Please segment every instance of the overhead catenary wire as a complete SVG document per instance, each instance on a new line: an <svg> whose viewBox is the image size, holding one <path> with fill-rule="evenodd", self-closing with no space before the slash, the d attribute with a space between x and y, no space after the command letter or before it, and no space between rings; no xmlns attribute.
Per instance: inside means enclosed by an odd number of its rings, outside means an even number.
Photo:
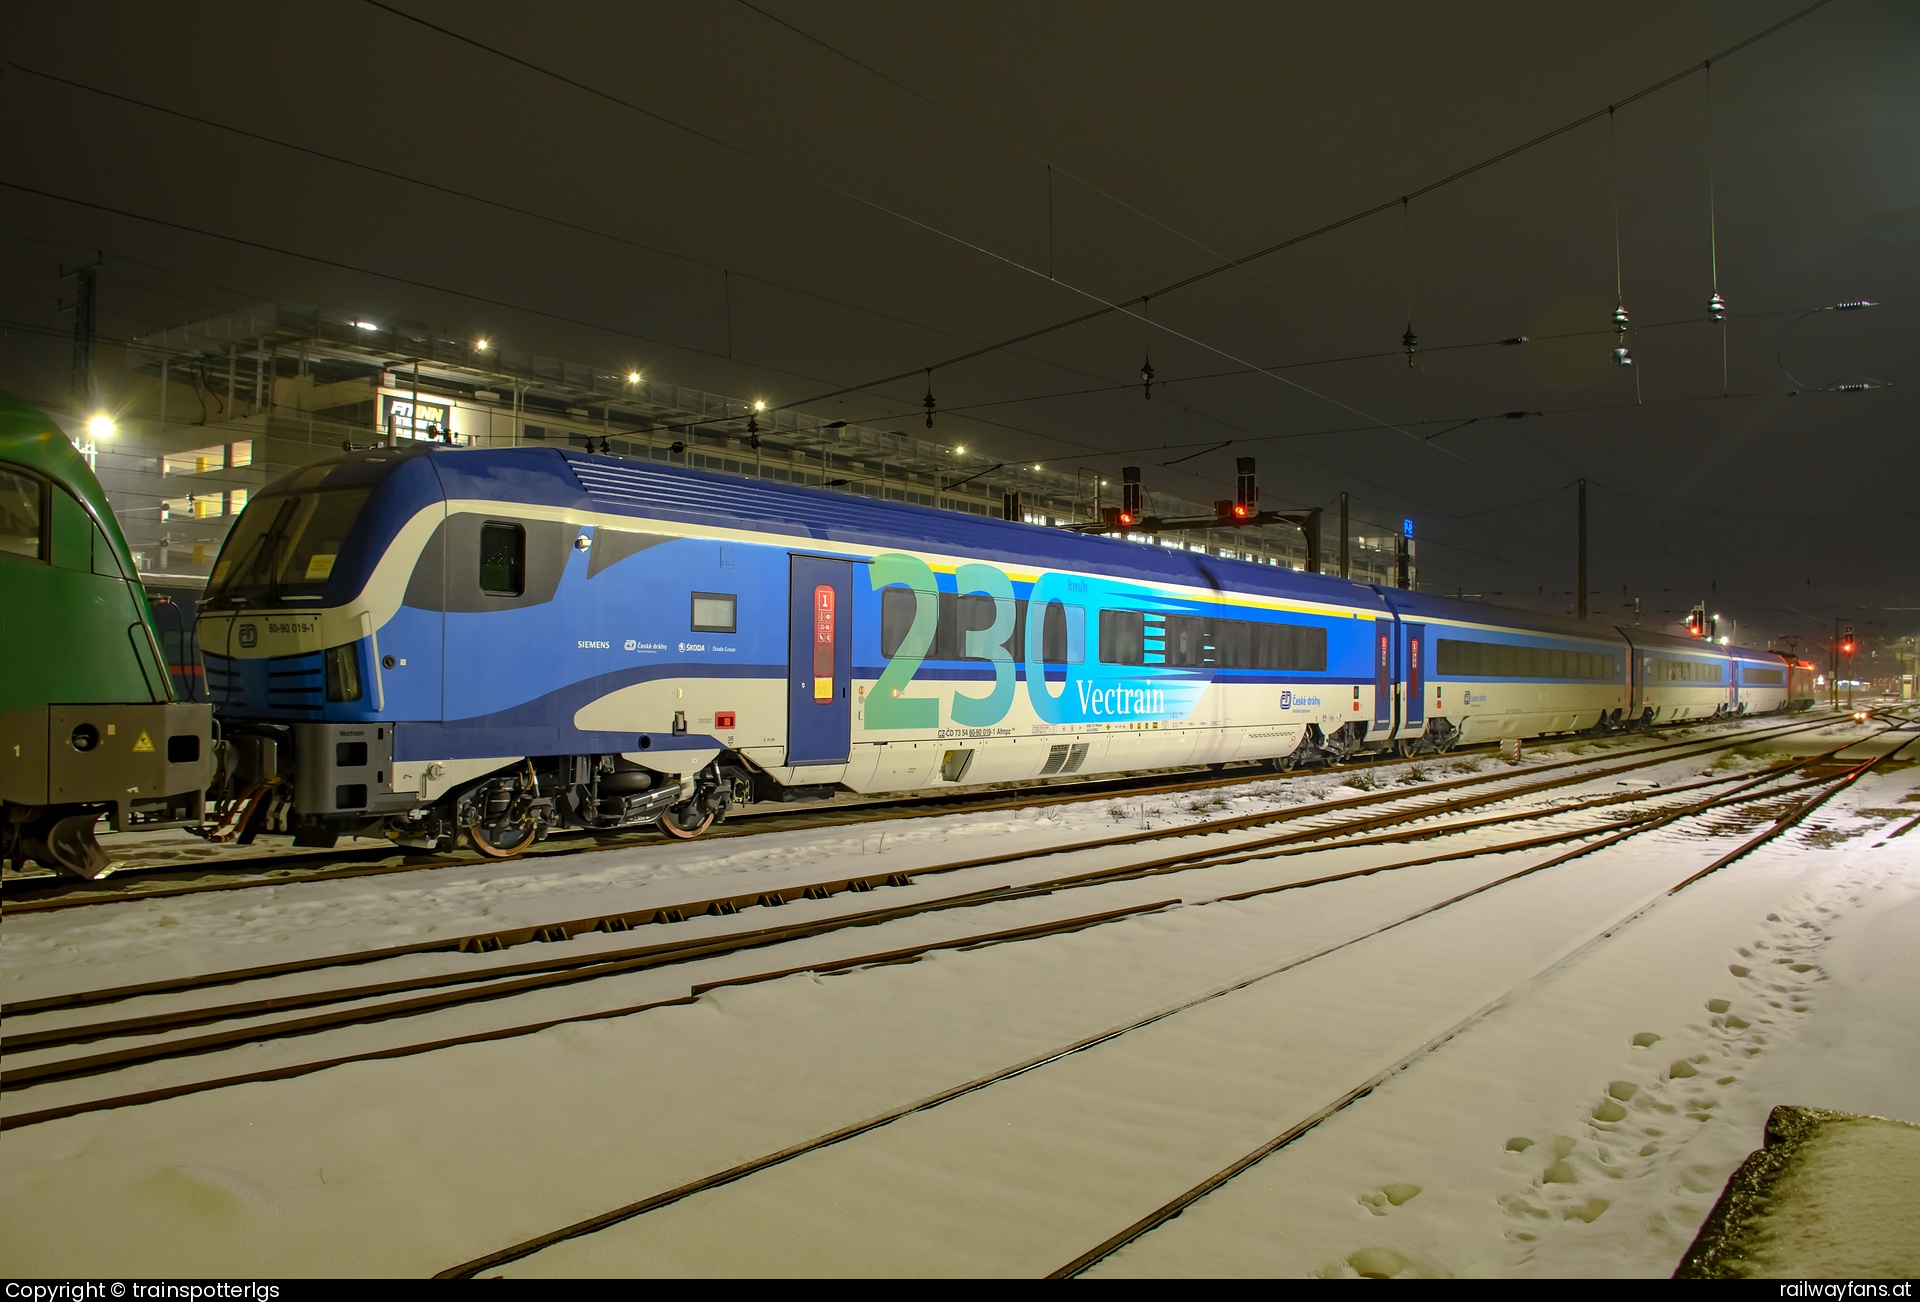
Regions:
<svg viewBox="0 0 1920 1302"><path fill-rule="evenodd" d="M1803 17L1807 13L1812 11L1812 9L1816 9L1820 7L1820 6L1816 4L1809 9L1802 11L1802 13L1794 16L1786 21L1790 22L1798 19L1796 18ZM1632 98L1637 98L1637 96L1633 97L1630 97L1626 100L1620 101L1623 103L1631 102ZM1765 32L1760 34L1762 36L1769 34L1773 30L1777 30L1775 29L1769 29L1769 32ZM1404 207L1404 202L1406 198L1411 196L1403 196L1399 202L1402 202ZM958 411L963 409L958 407L953 407L949 409L951 410ZM1751 43L1751 39L1759 39L1759 37L1750 38L1750 41L1742 44ZM1261 368L1248 368L1249 372ZM843 392L848 392L854 390L843 390ZM591 325L593 323L582 323ZM677 347L680 345L670 345ZM1234 261L1238 262L1241 260L1236 260ZM1657 88L1649 88L1652 89L1658 89ZM1740 48L1739 46L1734 48ZM1719 57L1725 57L1724 55ZM1053 437L1052 435L1047 437ZM387 6L381 6L384 7L389 7ZM457 291L451 291L454 292L459 292ZM594 328L599 328L598 326ZM621 333L626 333L625 331ZM1343 471L1339 473L1344 473ZM1062 440L1063 442L1066 440ZM1779 25L1785 25L1784 24ZM1411 313L1408 314L1411 315Z"/></svg>
<svg viewBox="0 0 1920 1302"><path fill-rule="evenodd" d="M1510 556L1503 556L1433 539L1427 539L1428 546L1455 551L1542 574L1548 572L1515 560ZM1441 507L1404 494L1362 476L1346 476L1353 482L1363 484L1391 497L1396 497L1420 507L1440 511ZM15 329L56 340L65 338L65 333L49 327L40 327L27 324L0 321L0 329ZM146 351L158 356L171 354L172 350L153 345L144 345L136 341L126 341L117 345L139 351ZM1302 453L1303 458L1339 474L1346 474L1318 458ZM1385 533L1390 533L1391 529L1384 525L1375 525ZM1373 426L1361 426L1362 430ZM1489 531L1499 536L1498 531Z"/></svg>
<svg viewBox="0 0 1920 1302"><path fill-rule="evenodd" d="M723 275L723 279L737 278L831 306L970 344L980 342L957 332L766 277L756 275L604 229L426 179L415 173L388 168L128 95L16 63L8 63L9 69L72 89L212 129L445 196L539 222ZM1094 374L1038 354L1012 353L1022 359L1076 374ZM245 291L204 282L240 296ZM733 299L727 289L729 312Z"/></svg>
<svg viewBox="0 0 1920 1302"><path fill-rule="evenodd" d="M415 174L390 169L151 102L12 62L11 69L60 85L253 140L469 202L677 260L722 274L726 308L727 360L738 361L733 345L732 297L729 280L735 275L767 286L895 323L969 342L976 342L949 330L869 308L762 277L735 272L723 266L614 233L423 179ZM1042 356L1005 350L1023 359L1070 372L1092 376L1091 372ZM1052 432L1017 430L1070 447L1091 448ZM710 356L719 356L688 345L648 339L661 345ZM211 282L197 281L241 297L254 297L245 291ZM1251 374L1259 368L1243 367L1232 373ZM605 329L595 323L574 321L591 329ZM833 397L866 390L846 389L838 391ZM690 428L705 422L690 422L686 426L669 428ZM289 256L307 257L296 251L287 251ZM169 274L179 274L165 268L153 267ZM200 232L218 238L227 238L212 232ZM632 332L614 331L631 337ZM442 292L461 293L449 288ZM377 276L385 273L367 271Z"/></svg>
<svg viewBox="0 0 1920 1302"><path fill-rule="evenodd" d="M1740 399L1770 396L1759 391L1747 393L1702 394L1628 403L1607 403L1521 412L1509 411L1423 418L1409 425L1450 424L1457 428L1478 422L1530 416L1563 415L1643 407L1659 407L1729 398ZM1376 429L1370 425L1342 425L1270 434L1247 434L1242 439L1200 440L1127 449L1103 449L1101 455L1129 456L1199 447L1206 451L1222 450L1242 442L1274 442ZM1132 382L1114 382L1066 389L1045 390L943 406L944 411L972 416L993 408L1108 394L1132 389ZM1268 364L1270 369L1308 368L1397 357L1397 351L1382 351ZM1155 384L1165 387L1243 376L1247 371L1232 369L1173 376L1156 376ZM1435 345L1426 350L1434 352L1499 347L1507 340L1489 339ZM1613 332L1597 328L1532 337L1537 342L1599 337ZM1648 323L1636 328L1645 331L1699 325L1698 318L1687 317ZM1747 314L1753 320L1784 316L1802 317L1818 309L1789 308ZM905 407L875 414L867 419L879 422L912 414ZM1026 460L1040 463L1068 458L1043 457ZM1183 411L1199 410L1181 403Z"/></svg>
<svg viewBox="0 0 1920 1302"><path fill-rule="evenodd" d="M1525 150L1532 148L1556 136L1594 119L1598 114L1591 114L1584 118L1576 120L1491 157L1413 191L1399 201L1404 205L1413 196L1424 194L1465 177ZM678 129L690 131L723 147L736 148L717 140L662 115L607 95L603 92L567 77L563 74L555 73L545 69L535 69L547 75L553 76L590 93L596 94L663 122ZM530 67L536 67L527 61L506 53L481 44L459 34L455 33L388 5L379 3L379 0L367 0L372 4L395 15L428 27L455 38L488 50L493 53ZM1815 4L1790 16L1778 23L1737 43L1714 57L1724 58L1754 43L1795 22L1821 7L1827 0L1818 0ZM1630 103L1638 99L1655 92L1690 74L1695 69L1691 67L1619 100L1606 110L1609 114L1618 106ZM1178 283L1179 286L1194 283L1208 275L1242 265L1251 258L1262 256L1269 252L1275 251L1285 245L1275 245L1256 254L1244 258L1232 260L1211 271L1199 273ZM1285 244L1297 243L1301 240L1337 227L1328 226L1286 242ZM862 391L865 386L855 386L850 388L843 388L828 397L851 392ZM1358 220L1369 213L1352 214L1349 220ZM1709 60L1699 66L1704 68L1713 60ZM808 39L824 44L809 35ZM1082 317L1073 319L1075 322L1088 318ZM1022 338L1034 337L1031 332ZM789 406L803 405L798 403L782 405ZM1259 370L1263 368L1252 367L1248 370ZM991 345L988 350L999 346ZM875 385L886 381L876 381ZM791 24L783 24L791 28ZM904 371L903 375L911 373ZM977 353L968 355L980 355Z"/></svg>
<svg viewBox="0 0 1920 1302"><path fill-rule="evenodd" d="M1418 339L1413 327L1412 260L1412 240L1410 226L1410 198L1403 196L1401 202L1403 221L1402 237L1403 275L1406 303L1407 324L1402 341L1402 349L1405 353L1408 367L1413 368L1416 364L1416 354ZM1431 442L1431 435L1426 441Z"/></svg>
<svg viewBox="0 0 1920 1302"><path fill-rule="evenodd" d="M1612 203L1614 256L1616 277L1616 309L1614 318L1618 339L1614 354L1615 364L1632 370L1636 402L1642 395L1639 366L1635 365L1628 343L1629 318L1624 303L1621 245L1616 123L1615 110L1611 105L1608 110L1608 178Z"/></svg>
<svg viewBox="0 0 1920 1302"><path fill-rule="evenodd" d="M558 227L604 239L722 273L726 307L726 359L736 361L733 344L732 297L729 283L733 273L725 267L592 227L425 180L417 176L363 162L196 115L17 64L9 64L13 69L66 87L306 155L519 216L547 222ZM939 335L965 339L951 331L866 308L761 277L742 276L759 283ZM1093 450L1090 446L1054 433L1003 427L1069 447ZM1045 357L1005 350L1016 356L1070 372L1088 375L1094 374ZM713 357L719 355L669 341L648 341ZM202 282L242 297L252 297L239 289ZM707 422L695 421L669 428L694 428ZM574 321L593 329L605 328L594 323ZM1251 373L1258 368L1241 367L1237 373ZM287 255L304 258L308 256L288 249ZM840 390L835 396L866 390ZM218 238L227 238L214 232L200 232ZM459 294L457 290L443 287L443 292ZM479 299L500 306L497 300ZM367 274L384 275L370 269ZM630 332L615 330L632 338ZM804 405L788 403L785 407Z"/></svg>
<svg viewBox="0 0 1920 1302"><path fill-rule="evenodd" d="M1588 470L1555 454L1569 470L1618 497L1657 528L1654 534L1635 533L1596 517L1595 526L1683 562L1692 562L1695 558L1665 546L1658 539L1661 531L1687 533L1676 521L1657 515ZM1202 455L1239 444L1270 442L1364 432L1371 426L1342 426L1267 435L1244 432L1240 438L1222 441L1117 449L1106 452L1104 458L1128 458L1187 447L1199 449L1187 456ZM1524 413L1530 417L1576 416L1708 402L1753 400L1777 397L1765 391L1720 395L1704 395L1648 401L1613 402ZM1457 523L1481 530L1497 540L1519 542L1512 534L1486 525L1474 517L1488 512L1461 513L1371 481L1363 476L1347 476L1351 481L1364 484L1400 501L1432 510ZM1477 416L1469 415L1435 419L1431 422L1456 428L1480 422L1503 423L1514 415L1503 412ZM1427 545L1461 552L1509 565L1519 564L1509 555L1494 555L1429 537L1423 540ZM1704 536L1686 538L1697 551L1729 565L1733 558ZM1301 457L1339 473L1338 469L1296 450ZM1124 385L1081 392L1112 392ZM1189 458L1179 457L1159 464L1170 466ZM1536 573L1548 573L1522 563L1520 567ZM1373 522L1385 532L1392 533L1392 527ZM1606 331L1573 332L1577 335L1606 333ZM1788 315L1792 309L1766 315ZM1658 324L1692 324L1688 321Z"/></svg>
<svg viewBox="0 0 1920 1302"><path fill-rule="evenodd" d="M661 123L892 216L935 235L970 248L991 259L1050 280L1103 305L1097 309L934 363L935 367L950 366L1118 311L1141 319L1130 307L1156 296L1184 288L1273 253L1327 233L1453 183L1607 115L1610 122L1618 109L1655 93L1794 24L1830 2L1820 0L1711 56L1595 111L1408 192L1400 198L1352 214L1246 256L1234 259L1122 302L1110 302L996 252L838 186L817 179L591 85L377 0L364 0L370 5ZM864 392L913 376L913 369L782 404L782 408L799 407L854 392ZM1374 417L1262 367L1248 368L1377 421ZM1168 332L1224 357L1232 355L1177 331ZM1433 446L1397 425L1382 421L1378 423L1426 446ZM1640 392L1640 379L1635 373L1636 397Z"/></svg>
<svg viewBox="0 0 1920 1302"><path fill-rule="evenodd" d="M746 0L736 0L742 6L967 127L1045 167L1048 179L1048 276L1053 276L1053 177L1056 173L1189 245L1223 261L1227 261L1248 278L1294 300L1324 312L1326 307L1264 276L1252 268L1179 227L1100 186L1032 148L831 43L796 24Z"/></svg>
<svg viewBox="0 0 1920 1302"><path fill-rule="evenodd" d="M1553 579L1561 577L1557 571L1551 571L1515 559L1512 553L1501 554L1488 552L1459 543L1428 536L1423 538L1423 545L1429 548L1468 556ZM57 341L65 341L66 332L53 328L25 323L0 320L0 330L31 334ZM1438 511L1444 510L1436 504L1428 503L1358 476L1354 481L1371 486L1404 502ZM1636 542L1652 546L1658 550L1682 560L1687 558L1662 546L1655 541L1614 527L1600 519L1597 525ZM146 345L136 341L122 341L117 346L158 356L172 355L173 350L155 345ZM1467 515L1451 515L1457 522L1485 530L1498 540L1515 541L1511 535L1487 527L1472 518L1472 513ZM1377 529L1384 535L1390 535L1396 531L1393 525L1369 518L1356 512L1351 518L1352 523ZM1370 429L1368 425L1337 430L1317 431L1307 433L1334 433ZM971 477L1003 468L1006 463L997 463ZM1113 455L1138 455L1138 449ZM1610 487L1596 480L1596 486ZM1579 410L1603 410L1607 408L1592 408ZM1317 462L1317 458L1305 458ZM1626 404L1613 404L1617 407Z"/></svg>
<svg viewBox="0 0 1920 1302"><path fill-rule="evenodd" d="M1723 393L1729 388L1727 327L1725 319L1726 305L1719 292L1717 261L1717 217L1716 200L1711 60L1703 70L1707 111L1707 141L1710 263L1710 287L1709 316L1721 326L1722 376Z"/></svg>
<svg viewBox="0 0 1920 1302"><path fill-rule="evenodd" d="M539 63L378 0L362 0L366 4L676 130L798 180L817 186L859 205L894 218L935 237L970 250L994 262L1057 285L1099 306L1077 320L1089 320L1115 312L1143 321L1134 307L1143 297L1117 302L1005 254L864 195L743 147ZM1419 444L1420 440L1394 423L1337 398L1246 361L1228 350L1164 323L1154 327L1190 345L1243 365L1281 384L1368 419ZM848 393L869 390L910 377L918 370L943 369L998 351L1052 330L1043 330L1017 340L1004 341L922 367L777 405L776 409L803 407Z"/></svg>
<svg viewBox="0 0 1920 1302"><path fill-rule="evenodd" d="M1573 119L1392 199L1361 209L1265 247L1150 290L1128 303L1172 293L1390 210L1395 205L1434 192L1544 144L1676 84L1711 64L1728 58L1798 22L1827 5L1832 0L1816 0L1812 4L1696 63L1616 100L1612 104ZM1097 319L1119 307L1096 309L1038 327L977 351L944 360L940 365L951 365ZM911 376L911 371L872 382L881 385ZM365 1L404 15L377 0ZM840 395L831 392L811 400Z"/></svg>

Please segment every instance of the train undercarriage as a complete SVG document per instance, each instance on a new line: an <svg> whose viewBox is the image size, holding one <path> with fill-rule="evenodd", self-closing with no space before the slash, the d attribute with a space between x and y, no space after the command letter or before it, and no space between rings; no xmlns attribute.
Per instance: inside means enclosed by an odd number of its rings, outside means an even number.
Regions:
<svg viewBox="0 0 1920 1302"><path fill-rule="evenodd" d="M651 769L622 754L528 757L436 792L383 790L393 761L390 731L319 724L243 726L218 745L219 766L197 827L185 809L169 810L171 822L217 842L252 843L261 833L290 836L295 845L325 849L350 836L386 839L409 851L434 854L465 845L490 858L514 858L556 830L612 832L654 827L675 840L696 838L748 803L827 799L838 789L832 786L786 787L736 754L724 753L697 773L684 776ZM111 865L92 834L104 808L9 809L4 851L16 864L32 860L78 876L97 876ZM1362 754L1391 754L1407 758L1446 753L1463 740L1463 731L1450 719L1435 717L1418 737L1368 744L1366 724L1355 723L1325 731L1310 725L1293 753L1267 761L1276 772L1348 762ZM1646 726L1653 720L1612 711L1573 731L1599 734Z"/></svg>
<svg viewBox="0 0 1920 1302"><path fill-rule="evenodd" d="M512 858L557 829L609 832L653 825L676 840L697 837L770 782L739 764L717 761L692 776L664 773L618 755L531 756L428 796L428 783L442 775L444 764L425 767L420 790L382 791L394 763L389 730L310 725L286 727L256 726L237 732L227 747L212 806L213 822L201 832L210 840L250 843L261 833L290 835L296 845L328 849L344 836L385 838L405 849L426 853L466 845L489 857Z"/></svg>

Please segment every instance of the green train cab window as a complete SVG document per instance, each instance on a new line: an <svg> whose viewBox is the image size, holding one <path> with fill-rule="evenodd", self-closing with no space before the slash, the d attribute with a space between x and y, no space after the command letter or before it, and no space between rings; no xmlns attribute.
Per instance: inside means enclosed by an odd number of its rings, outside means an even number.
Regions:
<svg viewBox="0 0 1920 1302"><path fill-rule="evenodd" d="M500 596L520 596L525 591L525 529L517 524L490 523L482 527L480 545L479 586L485 594Z"/></svg>
<svg viewBox="0 0 1920 1302"><path fill-rule="evenodd" d="M0 466L0 552L38 560L44 558L43 501L43 484L36 478Z"/></svg>

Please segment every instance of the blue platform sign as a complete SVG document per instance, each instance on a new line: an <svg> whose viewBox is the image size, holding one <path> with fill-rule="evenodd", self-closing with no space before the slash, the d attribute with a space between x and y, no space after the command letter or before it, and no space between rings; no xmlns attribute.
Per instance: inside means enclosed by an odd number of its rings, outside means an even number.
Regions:
<svg viewBox="0 0 1920 1302"><path fill-rule="evenodd" d="M1409 518L1403 518L1402 525L1403 536L1409 539L1414 538L1414 532L1413 521Z"/></svg>

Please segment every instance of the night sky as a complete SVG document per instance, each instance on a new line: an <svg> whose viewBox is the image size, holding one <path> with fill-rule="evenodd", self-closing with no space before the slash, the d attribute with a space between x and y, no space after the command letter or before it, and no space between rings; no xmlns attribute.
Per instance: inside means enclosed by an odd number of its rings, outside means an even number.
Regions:
<svg viewBox="0 0 1920 1302"><path fill-rule="evenodd" d="M1577 479L1590 481L1592 613L1612 618L1643 597L1649 625L1672 628L1697 599L1738 621L1741 641L1824 645L1838 616L1876 640L1920 633L1920 6L1909 0L1836 0L1719 59L1804 8L1809 0L1610 4L793 3L789 0L554 4L325 0L308 5L16 3L2 21L7 164L0 172L0 385L37 401L64 400L68 365L58 268L102 253L100 334L107 340L275 300L424 320L524 349L919 435L931 386L938 437L1005 461L1146 471L1147 486L1202 502L1231 494L1234 457L1258 458L1265 507L1332 506L1348 490L1363 533L1416 521L1422 587L1570 611ZM1630 311L1632 368L1612 366L1616 301ZM1594 119L1436 189L1434 183L1596 113ZM1725 330L1707 318L1716 260ZM1804 314L1864 298L1878 308Z"/></svg>

